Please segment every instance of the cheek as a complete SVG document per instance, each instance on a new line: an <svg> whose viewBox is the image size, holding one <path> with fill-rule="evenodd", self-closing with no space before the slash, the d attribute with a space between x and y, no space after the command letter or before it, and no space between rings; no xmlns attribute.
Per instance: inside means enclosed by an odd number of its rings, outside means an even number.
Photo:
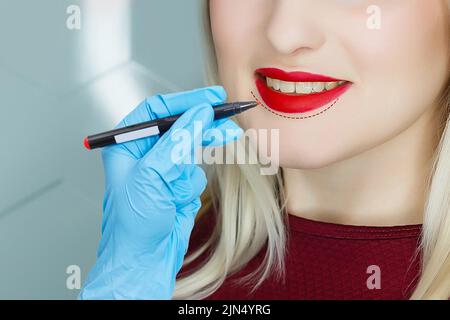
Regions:
<svg viewBox="0 0 450 320"><path fill-rule="evenodd" d="M358 34L352 33L352 38L343 36L348 50L352 55L352 63L355 67L359 82L355 88L355 102L360 101L359 105L354 103L352 112L365 124L372 124L363 128L359 128L368 143L381 143L392 136L404 130L420 117L424 112L435 106L448 76L449 38L448 19L438 1L430 1L412 0L406 5L394 4L383 9L382 20L382 30L361 29Z"/></svg>
<svg viewBox="0 0 450 320"><path fill-rule="evenodd" d="M258 23L258 16L263 9L258 4L258 0L248 0L244 1L240 0L210 0L210 12L211 25L217 57L221 63L231 63L232 61L241 60L242 54L250 49L252 41L258 33L256 28Z"/></svg>
<svg viewBox="0 0 450 320"><path fill-rule="evenodd" d="M394 1L392 5L382 5L381 30L370 30L366 28L360 28L348 35L342 34L342 38L358 75L359 85L364 92L365 100L368 104L383 102L386 106L380 105L381 110L392 112L410 111L412 114L430 106L434 102L448 75L449 39L449 31L447 18L439 1L435 0L430 1L410 0L407 6ZM393 108L397 110L385 110Z"/></svg>
<svg viewBox="0 0 450 320"><path fill-rule="evenodd" d="M218 67L220 82L226 88L229 100L252 99L250 87L253 85L253 65L255 58L259 53L254 53L260 51L260 43L264 28L264 16L270 11L270 7L263 5L261 0L210 0L211 10L211 24Z"/></svg>

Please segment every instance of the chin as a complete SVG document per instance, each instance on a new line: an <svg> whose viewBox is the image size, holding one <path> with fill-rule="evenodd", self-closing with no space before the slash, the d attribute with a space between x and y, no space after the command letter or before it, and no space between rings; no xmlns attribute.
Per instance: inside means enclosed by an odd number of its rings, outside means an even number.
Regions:
<svg viewBox="0 0 450 320"><path fill-rule="evenodd" d="M292 148L287 154L280 154L280 166L284 168L301 169L319 169L327 167L344 159L344 155L335 153L330 150L320 149L315 148L314 150L298 150L293 152Z"/></svg>

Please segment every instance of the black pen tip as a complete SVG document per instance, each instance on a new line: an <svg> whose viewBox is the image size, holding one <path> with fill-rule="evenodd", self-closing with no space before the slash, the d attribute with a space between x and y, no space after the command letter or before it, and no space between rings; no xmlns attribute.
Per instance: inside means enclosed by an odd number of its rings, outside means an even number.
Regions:
<svg viewBox="0 0 450 320"><path fill-rule="evenodd" d="M255 101L249 101L247 102L243 102L239 103L239 108L240 112L242 112L257 106L259 103Z"/></svg>

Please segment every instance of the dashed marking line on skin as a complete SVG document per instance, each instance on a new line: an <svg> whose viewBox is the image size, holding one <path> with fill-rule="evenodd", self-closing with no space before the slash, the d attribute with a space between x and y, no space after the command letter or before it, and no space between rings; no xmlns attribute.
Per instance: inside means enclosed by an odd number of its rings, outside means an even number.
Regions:
<svg viewBox="0 0 450 320"><path fill-rule="evenodd" d="M322 114L327 111L335 105L339 100L339 98L338 98L329 106L325 109L315 114L314 114L307 116L296 117L283 115L279 114L275 112L271 109L269 108L257 98L253 91L251 91L251 93L256 101L268 111L278 116L289 119L306 119L315 117Z"/></svg>

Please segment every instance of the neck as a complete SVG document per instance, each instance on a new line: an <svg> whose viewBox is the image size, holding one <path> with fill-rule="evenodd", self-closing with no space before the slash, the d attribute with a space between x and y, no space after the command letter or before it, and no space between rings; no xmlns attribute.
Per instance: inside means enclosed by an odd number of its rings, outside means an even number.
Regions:
<svg viewBox="0 0 450 320"><path fill-rule="evenodd" d="M382 226L416 224L422 223L424 206L426 200L428 180L431 170L432 158L438 142L439 118L430 107L429 112L424 113L414 124L393 138L378 146L356 156L319 169L302 169L282 168L287 198L287 211L291 214L314 220L344 224L375 226Z"/></svg>

